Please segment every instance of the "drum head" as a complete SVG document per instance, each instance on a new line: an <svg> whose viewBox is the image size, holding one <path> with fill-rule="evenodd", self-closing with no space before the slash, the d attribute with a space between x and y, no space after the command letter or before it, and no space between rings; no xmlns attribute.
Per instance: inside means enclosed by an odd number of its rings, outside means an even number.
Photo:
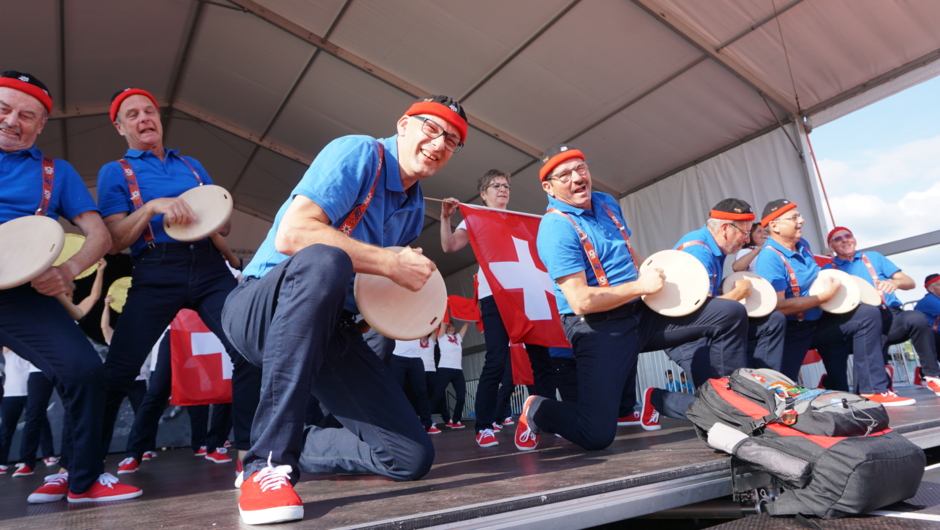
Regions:
<svg viewBox="0 0 940 530"><path fill-rule="evenodd" d="M64 241L64 231L57 221L45 216L30 215L8 221L0 226L0 248L4 249L4 257L0 259L0 289L16 287L32 280L47 270L61 253Z"/></svg>
<svg viewBox="0 0 940 530"><path fill-rule="evenodd" d="M860 288L851 275L839 270L829 269L821 270L816 280L811 287L809 291L810 296L816 295L822 292L821 280L827 277L834 277L842 284L834 297L827 302L819 305L819 307L828 313L841 314L849 312L853 310L858 306L860 299Z"/></svg>
<svg viewBox="0 0 940 530"><path fill-rule="evenodd" d="M66 233L62 251L52 266L58 266L74 256L81 248L85 241L85 237L78 234ZM89 276L97 270L98 265L96 263L75 277L75 281Z"/></svg>
<svg viewBox="0 0 940 530"><path fill-rule="evenodd" d="M659 293L642 296L643 300L650 309L664 316L673 317L685 316L695 311L703 305L708 297L710 287L709 276L704 266L692 255L682 251L672 250L664 250L654 254L646 259L640 268L640 274L651 268L663 269L666 279L665 286Z"/></svg>
<svg viewBox="0 0 940 530"><path fill-rule="evenodd" d="M222 187L214 185L203 185L189 190L180 195L179 198L185 200L196 215L196 220L186 225L170 225L164 219L164 229L169 236L179 241L188 242L197 241L208 237L222 228L230 217L233 207L233 200L230 193Z"/></svg>
<svg viewBox="0 0 940 530"><path fill-rule="evenodd" d="M862 278L852 275L852 277L858 285L860 292L860 302L868 305L879 306L882 304L881 296L875 287Z"/></svg>
<svg viewBox="0 0 940 530"><path fill-rule="evenodd" d="M415 293L382 276L358 273L354 283L354 295L363 318L377 331L386 337L398 340L414 340L426 336L440 325L445 313L447 302L447 295L445 283L439 271L435 270L423 288ZM404 247L388 247L387 250L400 252Z"/></svg>
<svg viewBox="0 0 940 530"><path fill-rule="evenodd" d="M725 278L722 285L722 292L727 293L733 289L736 281L743 280L750 280L752 287L751 294L740 302L744 305L750 318L760 318L769 314L776 308L777 302L777 294L770 283L765 279L754 273L747 271L741 271L732 274Z"/></svg>
<svg viewBox="0 0 940 530"><path fill-rule="evenodd" d="M114 281L109 288L107 294L115 299L109 305L116 312L121 313L126 302L128 291L131 285L131 276L125 276Z"/></svg>

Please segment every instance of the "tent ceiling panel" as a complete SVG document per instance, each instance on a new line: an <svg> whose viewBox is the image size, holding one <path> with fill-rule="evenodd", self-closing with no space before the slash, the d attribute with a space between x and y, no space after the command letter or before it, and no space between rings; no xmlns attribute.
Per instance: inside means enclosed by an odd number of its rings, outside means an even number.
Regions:
<svg viewBox="0 0 940 530"><path fill-rule="evenodd" d="M214 183L230 190L243 169L255 145L248 141L201 121L195 120L180 111L174 111L172 118L172 126L166 140L166 147L179 149L179 154L197 158L209 174Z"/></svg>
<svg viewBox="0 0 940 530"><path fill-rule="evenodd" d="M55 120L48 122L46 128L40 137L46 136L49 132L48 127L53 123L64 123L67 127L69 154L68 160L89 186L96 186L98 172L105 163L118 159L125 154L127 147L126 141L119 134L107 116L103 115L72 118L66 120Z"/></svg>
<svg viewBox="0 0 940 530"><path fill-rule="evenodd" d="M312 159L330 141L340 136L350 134L364 134L383 137L395 135L395 122L415 99L412 97L327 54L319 53L312 66L298 84L294 92L268 133L267 138L307 155Z"/></svg>
<svg viewBox="0 0 940 530"><path fill-rule="evenodd" d="M801 0L736 0L723 3L720 9L715 9L715 4L696 0L658 0L660 4L674 15L679 16L698 33L716 44L725 43L756 24L773 16L775 12L780 13L788 6L802 3ZM774 21L770 19L769 24L774 25Z"/></svg>
<svg viewBox="0 0 940 530"><path fill-rule="evenodd" d="M267 215L273 218L281 206L288 197L305 172L306 166L262 148L257 153L252 162L245 170L243 177L232 191L236 204L242 204Z"/></svg>
<svg viewBox="0 0 940 530"><path fill-rule="evenodd" d="M548 30L469 99L467 104L472 113L532 145L542 148L561 142L647 90L700 56L700 52L664 27L634 5L614 0L604 0L598 2L580 3ZM515 119L525 114L526 120Z"/></svg>
<svg viewBox="0 0 940 530"><path fill-rule="evenodd" d="M60 81L59 58L59 20L57 2L53 0L32 0L28 2L5 2L3 6L4 38L8 44L4 47L2 64L0 72L11 69L30 73L43 81L49 89L55 104L62 95L62 85Z"/></svg>
<svg viewBox="0 0 940 530"><path fill-rule="evenodd" d="M252 15L229 9L209 5L203 9L198 31L189 54L178 98L209 113L224 117L226 121L240 127L260 133L265 130L288 91L294 83L314 50L312 46L282 31Z"/></svg>
<svg viewBox="0 0 940 530"><path fill-rule="evenodd" d="M166 98L192 9L190 0L168 0L157 2L141 0L114 3L109 9L109 16L102 18L101 13L82 2L64 2L66 30L66 84L68 92L67 105L73 107L109 102L113 93L127 87L145 88L159 99ZM141 50L157 51L142 56Z"/></svg>
<svg viewBox="0 0 940 530"><path fill-rule="evenodd" d="M331 42L363 58L432 93L444 93L458 98L564 7L568 0L505 2L494 0L475 2L437 2L430 0L403 2L352 2L330 38Z"/></svg>
<svg viewBox="0 0 940 530"><path fill-rule="evenodd" d="M65 156L64 151L63 133L65 124L61 121L50 120L45 125L42 132L37 138L36 145L42 151L44 155L54 158L61 158Z"/></svg>
<svg viewBox="0 0 940 530"><path fill-rule="evenodd" d="M731 74L712 62L702 62L649 96L574 140L590 158L594 177L615 189L630 190L668 171L683 156L688 163L739 138L755 132L775 121L760 96L742 83L731 82Z"/></svg>
<svg viewBox="0 0 940 530"><path fill-rule="evenodd" d="M346 0L319 0L314 2L307 0L259 0L258 3L273 11L288 17L294 22L304 27L315 34L324 37L333 20L340 12Z"/></svg>

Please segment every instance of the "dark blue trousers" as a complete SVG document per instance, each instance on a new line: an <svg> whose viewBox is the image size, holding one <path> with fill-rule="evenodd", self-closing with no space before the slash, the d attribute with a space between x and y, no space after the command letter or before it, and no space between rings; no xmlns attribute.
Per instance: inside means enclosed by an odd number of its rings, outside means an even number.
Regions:
<svg viewBox="0 0 940 530"><path fill-rule="evenodd" d="M73 440L72 444L63 443L62 457L69 463L69 491L78 494L84 493L103 473L102 451L102 411L104 407L103 373L101 360L83 333L54 298L41 295L27 285L16 288L0 291L0 342L37 367L54 382L65 407L65 424L66 438Z"/></svg>
<svg viewBox="0 0 940 530"><path fill-rule="evenodd" d="M711 367L715 377L725 376L746 363L747 316L743 304L723 299L710 299L697 311L685 317L664 317L652 311L640 300L606 312L582 316L562 315L562 323L577 360L578 403L550 400L536 400L529 409L530 428L537 432L556 433L585 449L598 450L608 447L615 437L622 393L631 371L635 369L639 352L668 348L695 341L704 336L709 338L708 348L695 352L690 364L704 363Z"/></svg>
<svg viewBox="0 0 940 530"><path fill-rule="evenodd" d="M104 430L105 452L109 446L118 412L122 401L127 394L150 350L179 311L185 308L195 310L209 329L218 336L232 360L234 367L232 380L235 435L235 446L241 450L249 447L249 434L260 387L260 372L233 350L223 331L221 320L222 309L227 296L237 284L226 266L220 252L208 241L192 243L164 243L145 250L133 260L132 284L127 296L127 301L114 334L105 364L106 402L104 409Z"/></svg>
<svg viewBox="0 0 940 530"><path fill-rule="evenodd" d="M263 367L261 398L252 428L252 447L244 459L245 477L265 467L269 456L273 465L290 465L295 483L301 471L313 473L360 472L380 474L398 480L416 480L428 472L434 457L434 446L390 370L362 338L350 313L342 310L353 274L351 258L339 248L323 245L311 245L282 262L260 279L249 278L230 294L223 313L224 326L234 346L256 366ZM303 427L308 398L312 394L344 428Z"/></svg>
<svg viewBox="0 0 940 530"><path fill-rule="evenodd" d="M462 414L465 401L466 388L465 381L462 369L442 368L438 367L436 372L437 376L434 393L431 399L432 410L441 403L443 412L447 413L446 392L446 387L451 384L456 395L456 399L453 414L448 416L455 423L462 421ZM444 417L442 412L442 416L446 422L448 418Z"/></svg>
<svg viewBox="0 0 940 530"><path fill-rule="evenodd" d="M2 398L2 402L0 402L0 465L7 465L11 446L12 440L17 428L18 423L26 404L26 396L7 396Z"/></svg>
<svg viewBox="0 0 940 530"><path fill-rule="evenodd" d="M198 451L203 446L207 447L207 451L210 453L223 446L227 436L232 427L231 403L226 404L198 405L185 407L190 417L191 433L191 444L194 451Z"/></svg>
<svg viewBox="0 0 940 530"><path fill-rule="evenodd" d="M40 457L45 458L55 455L53 440L47 412L49 402L54 389L54 383L40 372L29 373L27 385L28 385L24 424L20 448L20 462L24 463L31 468L36 469L37 451L41 449ZM63 436L63 445L65 441Z"/></svg>
<svg viewBox="0 0 940 530"><path fill-rule="evenodd" d="M919 358L923 375L934 377L940 377L940 366L938 362L936 344L931 326L925 314L919 311L904 311L899 307L881 308L884 339L884 352L887 364L887 350L888 346L901 343L910 339Z"/></svg>
<svg viewBox="0 0 940 530"><path fill-rule="evenodd" d="M410 385L415 395L415 409L424 428L428 429L431 425L431 412L423 361L419 358L410 358L392 354L391 369L397 383L404 392L406 383Z"/></svg>

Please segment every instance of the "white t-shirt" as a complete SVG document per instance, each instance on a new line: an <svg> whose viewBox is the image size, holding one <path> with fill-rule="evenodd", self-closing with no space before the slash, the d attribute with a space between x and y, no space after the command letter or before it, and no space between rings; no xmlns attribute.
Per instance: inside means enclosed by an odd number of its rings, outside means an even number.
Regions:
<svg viewBox="0 0 940 530"><path fill-rule="evenodd" d="M418 358L424 360L426 372L427 370L427 361L425 359L428 354L425 352L430 352L431 366L431 371L435 371L433 360L433 341L429 339L416 339L418 340L404 341L396 340L395 348L393 351L393 355L409 358Z"/></svg>
<svg viewBox="0 0 940 530"><path fill-rule="evenodd" d="M4 354L5 358L5 378L3 386L4 397L18 397L27 395L27 385L29 373L34 366L30 363L17 355L13 351L9 351Z"/></svg>
<svg viewBox="0 0 940 530"><path fill-rule="evenodd" d="M482 299L488 296L492 296L492 291L484 274L482 268L478 268L477 278L478 284L478 299ZM465 220L462 220L457 229L467 230Z"/></svg>
<svg viewBox="0 0 940 530"><path fill-rule="evenodd" d="M441 368L462 369L462 338L459 333L454 335L445 334L439 341L441 353L440 360L438 366Z"/></svg>
<svg viewBox="0 0 940 530"><path fill-rule="evenodd" d="M760 250L753 248L743 248L735 255L735 261L755 250ZM748 267L748 271L755 272L757 259L756 256L750 263Z"/></svg>

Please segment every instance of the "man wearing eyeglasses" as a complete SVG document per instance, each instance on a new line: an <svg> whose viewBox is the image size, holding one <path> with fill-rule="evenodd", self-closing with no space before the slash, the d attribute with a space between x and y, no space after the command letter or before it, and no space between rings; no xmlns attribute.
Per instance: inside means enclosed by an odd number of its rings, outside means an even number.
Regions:
<svg viewBox="0 0 940 530"><path fill-rule="evenodd" d="M534 449L541 433L555 433L586 449L598 450L609 446L615 437L620 400L611 396L621 396L630 374L635 370L639 352L673 347L708 335L712 340L698 352L706 364L715 358L723 358L728 373L745 363L747 316L742 304L726 299L710 299L697 311L685 317L665 317L650 310L639 298L662 290L666 279L662 271L657 269L639 274L629 240L630 234L618 203L609 195L592 190L591 173L583 153L569 144L552 146L541 157L540 180L548 197L548 210L541 222L537 240L539 255L554 282L554 290L565 333L573 348L578 370L578 400L576 404L532 396L525 403L516 431L516 445L520 450ZM643 421L644 428L655 429L651 422Z"/></svg>
<svg viewBox="0 0 940 530"><path fill-rule="evenodd" d="M882 297L881 314L883 327L884 355L887 360L887 347L911 339L920 360L925 386L940 396L940 368L938 364L936 346L931 328L923 313L916 311L903 311L901 302L895 293L897 289L908 290L915 288L915 282L888 259L876 251L856 251L857 240L849 229L844 227L836 227L828 234L827 241L830 249L836 256L832 263L828 266L858 277L873 285ZM835 368L836 373L840 375L844 373L844 369Z"/></svg>
<svg viewBox="0 0 940 530"><path fill-rule="evenodd" d="M390 371L367 345L353 320L358 311L351 286L355 272L381 275L414 292L422 288L436 267L418 248L395 253L381 247L406 245L418 238L424 223L423 196L419 182L437 173L463 145L469 128L462 106L450 97L435 95L416 101L397 122L397 135L382 139L356 135L335 139L322 150L278 212L271 229L244 273L246 279L227 299L222 322L234 345L251 363L263 368L261 399L252 428L252 448L245 457L239 509L244 523L261 524L302 519L304 505L292 488L301 473L363 472L380 474L398 480L416 480L428 472L435 453L428 435ZM312 394L345 428L304 427L305 408Z"/></svg>
<svg viewBox="0 0 940 530"><path fill-rule="evenodd" d="M777 310L787 316L787 327L781 372L792 379L796 379L807 351L814 348L818 350L826 365L830 380L836 389L848 391L844 363L840 373L836 373L837 360L847 358L849 351L854 351L855 392L886 406L903 406L915 404L915 400L898 396L889 390L889 381L884 366L881 335L882 325L878 308L864 304L845 314L824 313L819 306L833 298L841 285L833 278L823 278L822 291L812 296L809 291L820 271L807 241L802 238L803 219L794 203L784 199L769 202L764 208L761 224L769 229L769 238L757 258L756 273L770 282L778 294Z"/></svg>
<svg viewBox="0 0 940 530"><path fill-rule="evenodd" d="M721 294L721 283L726 255L735 255L748 240L752 221L756 218L750 204L740 199L730 198L722 201L713 207L704 227L687 234L680 239L675 248L691 254L705 266L710 280L709 296L740 301L750 295L752 288L751 282L747 280L737 280L733 289L726 293ZM783 356L786 319L782 313L773 310L769 315L759 318L748 318L748 367L779 369ZM667 354L690 374L695 385L701 385L717 371L716 366L722 359L713 361L710 373L707 365L692 365L693 352L701 346L695 342L667 350Z"/></svg>

